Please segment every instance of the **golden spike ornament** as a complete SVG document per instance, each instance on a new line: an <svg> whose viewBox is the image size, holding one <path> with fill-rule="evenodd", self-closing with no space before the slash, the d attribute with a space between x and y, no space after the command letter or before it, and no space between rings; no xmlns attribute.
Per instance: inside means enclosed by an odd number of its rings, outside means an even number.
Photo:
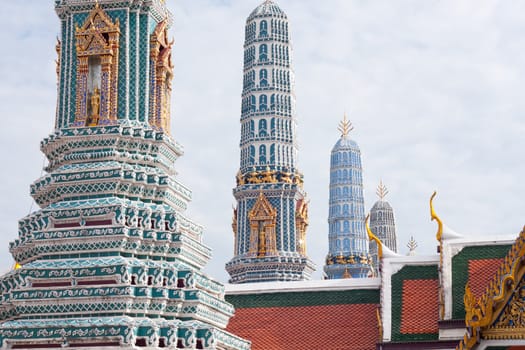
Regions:
<svg viewBox="0 0 525 350"><path fill-rule="evenodd" d="M442 221L437 215L434 209L433 202L434 199L437 194L437 191L434 191L430 199L430 209L431 221L435 220L438 224L438 230L436 234L436 238L440 243L442 238L443 230L443 225Z"/></svg>
<svg viewBox="0 0 525 350"><path fill-rule="evenodd" d="M383 254L382 243L378 237L371 231L369 224L369 220L370 214L368 214L365 219L365 225L367 232L369 240L370 241L375 241L377 245L378 251L378 258L381 259Z"/></svg>
<svg viewBox="0 0 525 350"><path fill-rule="evenodd" d="M343 137L346 137L349 133L349 132L353 130L354 128L352 124L347 118L347 116L345 112L343 121L340 122L338 129L341 133L342 138Z"/></svg>
<svg viewBox="0 0 525 350"><path fill-rule="evenodd" d="M412 235L408 243L407 244L407 249L408 247L410 251L415 251L415 250L418 246L418 244L416 240L415 240L413 236Z"/></svg>
<svg viewBox="0 0 525 350"><path fill-rule="evenodd" d="M376 193L382 202L384 200L386 196L389 192L387 188L383 183L381 179L380 182L380 183L376 191Z"/></svg>

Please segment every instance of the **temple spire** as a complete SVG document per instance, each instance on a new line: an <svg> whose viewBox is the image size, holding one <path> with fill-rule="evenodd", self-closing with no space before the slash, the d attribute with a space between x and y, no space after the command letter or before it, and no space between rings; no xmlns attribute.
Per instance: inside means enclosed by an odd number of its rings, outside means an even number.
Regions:
<svg viewBox="0 0 525 350"><path fill-rule="evenodd" d="M349 132L353 130L354 128L352 124L347 118L347 114L345 112L344 117L345 118L341 121L338 127L338 129L341 133L341 137L346 137L349 133Z"/></svg>
<svg viewBox="0 0 525 350"><path fill-rule="evenodd" d="M236 176L236 186L233 192L237 202L236 213L234 257L225 265L230 277L230 283L240 283L274 281L294 281L310 279L315 266L306 254L306 232L308 224L308 203L303 186L303 177L297 165L296 118L292 57L293 53L287 16L273 0L260 0L261 4L252 11L246 22L244 72L248 72L244 80L241 104L240 166ZM263 206L266 211L253 210Z"/></svg>
<svg viewBox="0 0 525 350"><path fill-rule="evenodd" d="M381 180L376 191L376 193L379 198L374 204L370 211L370 226L371 230L384 245L392 251L397 253L397 238L395 224L394 212L392 207L385 199L389 192L387 188ZM379 272L378 268L379 264L378 248L375 242L370 242L370 252L374 262L375 272L376 276Z"/></svg>
<svg viewBox="0 0 525 350"><path fill-rule="evenodd" d="M346 136L353 128L345 112L344 117L338 128L342 134L332 149L330 159L330 184L328 228L329 251L325 261L324 271L329 279L340 279L349 274L353 278L365 278L369 276L371 265L371 260L369 254L369 245L364 223L364 205L361 152L357 143Z"/></svg>

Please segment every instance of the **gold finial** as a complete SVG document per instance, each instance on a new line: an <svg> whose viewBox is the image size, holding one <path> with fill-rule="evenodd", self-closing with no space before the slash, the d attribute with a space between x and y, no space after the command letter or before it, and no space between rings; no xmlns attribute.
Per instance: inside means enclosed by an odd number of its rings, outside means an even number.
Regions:
<svg viewBox="0 0 525 350"><path fill-rule="evenodd" d="M342 137L346 137L349 133L351 131L354 129L351 122L349 121L348 121L346 113L345 112L343 121L340 122L338 129L341 132L342 136Z"/></svg>
<svg viewBox="0 0 525 350"><path fill-rule="evenodd" d="M365 225L367 232L369 240L369 241L373 241L372 240L376 242L378 251L378 259L381 259L383 254L382 247L382 243L377 236L374 235L369 226L369 220L370 214L368 214L365 219Z"/></svg>
<svg viewBox="0 0 525 350"><path fill-rule="evenodd" d="M436 192L435 190L430 199L430 207L431 221L437 221L438 225L438 230L436 234L436 238L440 243L442 238L443 230L443 224L441 220L437 215L435 212L433 204L433 200L437 194L437 190Z"/></svg>
<svg viewBox="0 0 525 350"><path fill-rule="evenodd" d="M409 255L411 255L415 253L415 249L418 247L418 243L417 242L412 235L411 237L408 243L407 242L407 246L409 249Z"/></svg>
<svg viewBox="0 0 525 350"><path fill-rule="evenodd" d="M376 191L376 193L379 197L382 202L386 196L389 192L387 188L383 183L381 179L380 182L380 183Z"/></svg>
<svg viewBox="0 0 525 350"><path fill-rule="evenodd" d="M21 268L22 266L17 262L16 261L13 267L13 270L17 270Z"/></svg>

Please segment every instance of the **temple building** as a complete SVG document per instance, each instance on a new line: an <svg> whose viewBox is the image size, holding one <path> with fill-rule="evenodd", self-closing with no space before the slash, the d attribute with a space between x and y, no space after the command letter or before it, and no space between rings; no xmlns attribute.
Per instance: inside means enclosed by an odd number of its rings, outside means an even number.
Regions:
<svg viewBox="0 0 525 350"><path fill-rule="evenodd" d="M370 211L370 226L371 230L381 242L393 252L397 253L397 242L395 222L393 209L385 198L388 193L388 190L381 180L376 192L379 198L379 200L375 202ZM370 241L370 253L373 260L374 272L377 276L378 272L378 249L376 241ZM410 247L411 253L413 251Z"/></svg>
<svg viewBox="0 0 525 350"><path fill-rule="evenodd" d="M345 116L339 127L341 136L331 151L330 170L329 216L328 220L329 228L329 250L324 268L327 279L353 278L366 278L372 274L372 260L369 254L369 244L365 228L365 217L362 174L361 153L357 143L348 136L349 132L353 130L352 125Z"/></svg>
<svg viewBox="0 0 525 350"><path fill-rule="evenodd" d="M46 174L31 185L31 194L40 209L19 220L19 237L10 244L10 250L19 267L0 278L0 349L80 348L135 349L249 349L251 343L224 330L235 309L224 298L224 286L200 271L210 258L211 250L202 243L203 228L184 214L191 199L191 190L177 180L174 163L182 154L182 147L169 135L172 68L171 42L167 34L172 18L163 1L128 2L113 0L56 0L55 7L61 22L60 40L57 46L58 102L54 132L42 141L41 148L48 160Z"/></svg>
<svg viewBox="0 0 525 350"><path fill-rule="evenodd" d="M525 341L525 228L518 235L488 236L470 236L458 234L448 228L434 210L433 195L430 204L432 219L438 223L436 236L439 253L430 255L404 256L394 253L367 228L368 238L378 243L378 257L381 273L379 277L314 281L259 283L226 286L226 299L235 305L236 311L227 329L251 341L253 350L278 349L302 350L307 349L384 350L438 349L443 350L523 350Z"/></svg>
<svg viewBox="0 0 525 350"><path fill-rule="evenodd" d="M184 151L169 133L173 43L167 33L173 19L163 0L128 1L110 0L54 0L61 23L61 33L57 48L58 102L54 132L40 144L48 162L45 174L31 185L31 194L40 209L19 220L17 239L9 245L16 264L14 269L0 278L0 349L107 349L300 350L308 349L339 350L525 350L525 228L512 234L487 236L459 234L448 228L435 209L436 192L429 197L430 219L438 225L435 232L418 232L418 237L435 237L437 250L431 255L415 255L416 241L411 238L408 256L397 255L393 210L384 199L388 190L381 184L378 190L379 200L365 218L360 148L348 135L352 128L346 117L340 125L341 137L332 150L330 175L329 252L324 269L329 279L309 280L314 266L306 254L305 238L308 214L302 175L296 165L295 114L289 26L285 13L271 0L266 0L249 15L246 28L245 73L241 121L241 161L234 193L237 203L232 224L235 237L235 255L226 267L233 283L223 285L201 272L212 252L202 242L204 228L185 215L193 192L177 180L174 164ZM367 250L373 241L376 266Z"/></svg>
<svg viewBox="0 0 525 350"><path fill-rule="evenodd" d="M237 205L234 211L232 227L234 234L234 256L225 266L231 277L229 283L241 283L271 281L293 281L308 280L315 268L306 251L306 231L308 224L308 204L303 187L303 176L297 166L297 153L294 81L289 23L286 15L274 1L266 0L251 13L246 21L244 51L244 74L241 109L240 167L237 176L237 185L233 191Z"/></svg>

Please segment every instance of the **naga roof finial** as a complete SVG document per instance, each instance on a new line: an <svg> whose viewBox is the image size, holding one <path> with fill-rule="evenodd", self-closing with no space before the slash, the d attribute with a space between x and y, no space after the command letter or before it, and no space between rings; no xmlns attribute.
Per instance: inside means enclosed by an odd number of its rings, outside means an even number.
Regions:
<svg viewBox="0 0 525 350"><path fill-rule="evenodd" d="M349 134L349 132L353 130L354 128L352 124L347 118L346 112L345 112L343 121L340 122L338 129L341 133L342 135L340 136L345 137Z"/></svg>
<svg viewBox="0 0 525 350"><path fill-rule="evenodd" d="M378 237L372 232L370 228L369 223L370 214L368 214L365 219L365 225L369 240L370 241L375 241L377 245L378 257L380 259L382 258L383 254L383 250L382 243Z"/></svg>
<svg viewBox="0 0 525 350"><path fill-rule="evenodd" d="M382 202L384 199L389 192L387 188L383 183L381 179L380 182L380 183L376 191L376 193Z"/></svg>
<svg viewBox="0 0 525 350"><path fill-rule="evenodd" d="M430 199L430 207L431 221L437 221L438 225L438 230L436 234L436 238L440 243L443 233L443 224L441 220L437 215L434 209L433 202L433 200L437 194L437 191L434 191Z"/></svg>

